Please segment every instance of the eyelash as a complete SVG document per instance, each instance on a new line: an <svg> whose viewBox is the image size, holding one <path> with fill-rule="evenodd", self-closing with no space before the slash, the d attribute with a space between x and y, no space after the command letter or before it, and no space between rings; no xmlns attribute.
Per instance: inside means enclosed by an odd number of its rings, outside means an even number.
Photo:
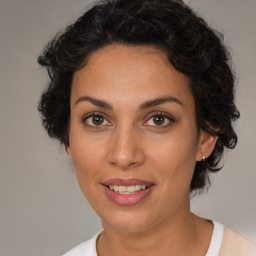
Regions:
<svg viewBox="0 0 256 256"><path fill-rule="evenodd" d="M161 117L165 118L165 122L164 120L165 123L166 119L168 120L168 124L166 125L167 124L163 125L153 125L154 127L159 128L163 128L167 127L176 121L173 116L170 115L163 112L155 112L154 114L150 116L147 120L148 123L149 121L150 120L156 117Z"/></svg>
<svg viewBox="0 0 256 256"><path fill-rule="evenodd" d="M83 118L82 121L83 124L87 127L89 126L90 128L97 129L101 128L103 125L94 125L86 124L87 121L88 123L88 119L91 118L96 117L94 116L103 117L105 121L106 120L108 119L104 116L105 115L99 112L93 112L95 113L91 113ZM106 126L111 126L109 125L104 125Z"/></svg>
<svg viewBox="0 0 256 256"><path fill-rule="evenodd" d="M163 117L168 120L169 123L166 125L151 125L157 128L163 128L168 127L168 126L176 121L174 118L175 117L170 116L170 115L163 112L155 112L148 118L146 122L150 122L148 121L152 119L152 118L159 117ZM98 112L93 112L95 113L91 113L83 118L82 121L83 124L87 127L89 126L90 128L97 129L101 128L103 126L112 126L110 125L96 125L86 124L87 121L88 123L88 119L91 118L96 117L94 116L103 117L105 121L106 120L108 119L102 113Z"/></svg>

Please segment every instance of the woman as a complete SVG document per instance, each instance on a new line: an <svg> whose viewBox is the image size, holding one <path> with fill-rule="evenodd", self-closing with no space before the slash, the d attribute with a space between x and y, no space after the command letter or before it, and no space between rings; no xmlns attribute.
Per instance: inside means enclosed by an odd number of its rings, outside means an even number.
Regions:
<svg viewBox="0 0 256 256"><path fill-rule="evenodd" d="M224 148L234 148L238 139L231 124L240 116L234 102L234 80L229 64L229 56L218 34L212 31L203 20L195 15L190 8L181 1L169 0L105 0L95 5L59 36L49 43L38 62L47 69L51 80L39 103L39 110L42 115L43 124L51 137L57 138L65 147L73 162L78 182L83 193L102 221L103 229L91 239L79 245L64 256L91 255L160 255L164 256L183 255L197 256L202 255L256 255L255 246L221 224L195 215L190 211L190 194L202 189L209 183L208 174L220 170L218 164L222 156Z"/></svg>

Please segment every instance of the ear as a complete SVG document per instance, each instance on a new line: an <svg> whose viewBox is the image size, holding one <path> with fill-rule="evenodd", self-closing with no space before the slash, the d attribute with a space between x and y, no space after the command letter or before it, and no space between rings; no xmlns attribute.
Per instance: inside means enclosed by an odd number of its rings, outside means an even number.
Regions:
<svg viewBox="0 0 256 256"><path fill-rule="evenodd" d="M201 161L203 158L204 157L205 159L209 157L214 149L215 146L218 138L218 136L214 135L211 134L203 131L200 131L198 145L196 159L196 161Z"/></svg>
<svg viewBox="0 0 256 256"><path fill-rule="evenodd" d="M65 145L65 149L67 153L69 156L69 157L73 157L72 156L71 150L69 145Z"/></svg>

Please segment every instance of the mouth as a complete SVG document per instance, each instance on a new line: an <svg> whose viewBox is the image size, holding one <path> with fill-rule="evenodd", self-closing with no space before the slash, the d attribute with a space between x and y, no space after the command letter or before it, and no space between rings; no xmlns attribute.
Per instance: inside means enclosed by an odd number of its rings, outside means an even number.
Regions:
<svg viewBox="0 0 256 256"><path fill-rule="evenodd" d="M103 185L105 193L110 200L115 203L122 206L130 206L136 204L137 204L142 201L150 195L153 188L155 184L151 182L134 179L125 180L121 179L113 179L100 183Z"/></svg>
<svg viewBox="0 0 256 256"><path fill-rule="evenodd" d="M104 185L106 186L110 189L116 193L121 194L134 194L142 190L148 189L151 186L141 185L135 185L127 186L111 185Z"/></svg>

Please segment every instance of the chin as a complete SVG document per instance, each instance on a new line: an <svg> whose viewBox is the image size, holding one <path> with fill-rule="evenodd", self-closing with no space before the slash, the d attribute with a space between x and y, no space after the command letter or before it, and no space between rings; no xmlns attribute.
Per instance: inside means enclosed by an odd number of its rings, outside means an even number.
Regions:
<svg viewBox="0 0 256 256"><path fill-rule="evenodd" d="M153 217L152 215L139 213L135 210L132 212L127 213L123 212L115 213L112 212L111 217L105 216L100 216L102 220L102 222L104 229L109 227L121 232L142 232L147 230L153 227L157 222Z"/></svg>

